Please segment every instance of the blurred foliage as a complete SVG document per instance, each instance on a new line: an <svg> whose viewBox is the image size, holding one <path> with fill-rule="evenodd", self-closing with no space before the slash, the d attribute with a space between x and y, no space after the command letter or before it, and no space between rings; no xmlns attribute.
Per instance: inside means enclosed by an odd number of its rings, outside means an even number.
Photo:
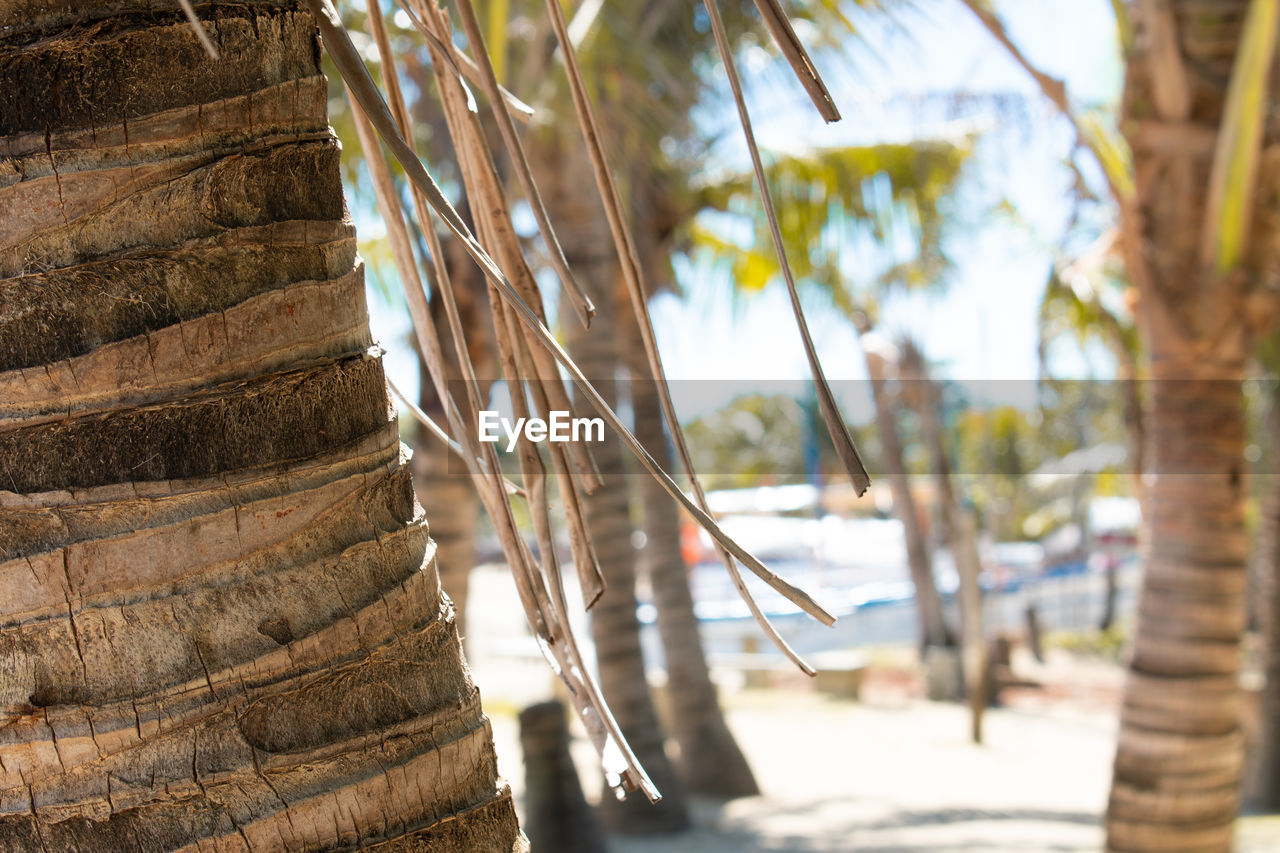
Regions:
<svg viewBox="0 0 1280 853"><path fill-rule="evenodd" d="M1082 657L1098 658L1111 663L1118 664L1123 663L1128 646L1128 631L1118 627L1113 627L1104 631L1054 632L1043 638L1047 648L1058 648Z"/></svg>
<svg viewBox="0 0 1280 853"><path fill-rule="evenodd" d="M761 394L742 394L722 408L694 420L687 425L686 433L694 463L708 489L728 489L822 481L840 481L843 469L817 411L816 401L796 399L786 394ZM856 442L873 460L878 449L870 428L851 426Z"/></svg>
<svg viewBox="0 0 1280 853"><path fill-rule="evenodd" d="M951 266L942 242L948 214L944 200L951 194L972 151L971 138L954 142L933 140L902 144L885 144L819 149L776 157L765 167L770 190L778 207L783 243L797 278L822 292L847 319L866 309L867 297L856 293L847 266L851 241L874 242L881 264L871 283L877 286L941 286ZM701 210L726 212L749 218L753 225L751 240L743 244L724 238L704 222L694 221L687 236L692 249L709 251L727 265L737 290L746 294L758 292L782 274L751 173L741 171L704 183L696 194Z"/></svg>
<svg viewBox="0 0 1280 853"><path fill-rule="evenodd" d="M708 488L736 488L787 483L804 482L805 462L804 450L806 414L797 401L784 395L751 394L738 397L722 409L699 418L689 424L686 433L695 465Z"/></svg>
<svg viewBox="0 0 1280 853"><path fill-rule="evenodd" d="M1117 262L1091 276L1075 275L1070 285L1055 271L1050 275L1039 310L1040 359L1042 368L1047 370L1047 351L1054 340L1071 338L1083 349L1093 342L1101 343L1115 360L1120 375L1136 376L1140 357L1140 340L1132 308L1128 301L1134 293Z"/></svg>

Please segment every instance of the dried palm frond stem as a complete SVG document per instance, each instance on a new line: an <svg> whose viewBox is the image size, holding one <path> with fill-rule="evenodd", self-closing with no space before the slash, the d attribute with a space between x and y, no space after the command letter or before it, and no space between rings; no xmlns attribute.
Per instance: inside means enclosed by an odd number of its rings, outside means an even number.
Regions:
<svg viewBox="0 0 1280 853"><path fill-rule="evenodd" d="M760 12L762 19L782 54L789 64L824 120L829 123L839 121L841 116L814 63L795 32L779 0L755 0L755 4Z"/></svg>
<svg viewBox="0 0 1280 853"><path fill-rule="evenodd" d="M473 435L457 415L455 429L471 447L464 459L471 470L480 497L492 519L528 621L552 667L565 683L572 701L602 759L609 783L624 790L640 790L653 801L661 796L631 752L589 674L569 627L568 612L552 541L545 497L545 484L536 455L521 454L525 485L522 491L530 503L544 566L540 574L518 529L505 495L496 485L497 458L491 446L485 445L482 453ZM374 181L380 207L387 222L394 255L405 286L419 343L438 393L450 413L458 412L447 385L441 348L428 314L425 294L407 238L402 215L381 150L359 105L352 103ZM436 283L450 319L457 357L467 375L466 387L473 411L479 408L478 386L467 355L466 344L438 244L434 253L444 278ZM444 96L446 108L456 118L465 97L457 80L439 80L443 91L453 94ZM397 86L389 83L397 113L407 122L407 115ZM508 338L499 325L499 341L509 358ZM509 375L531 375L512 368ZM501 312L501 302L495 300L496 309ZM559 480L572 483L567 475Z"/></svg>
<svg viewBox="0 0 1280 853"><path fill-rule="evenodd" d="M502 140L514 167L524 195L533 213L540 233L547 247L550 261L580 321L588 327L596 309L570 269L532 174L528 160L514 126L509 102L503 95L504 90L498 81L473 9L467 1L458 3L469 42L478 57L478 61L464 60L464 55L449 41L450 33L434 31L441 23L431 15L420 16L413 7L413 0L397 0L421 34L427 39L433 57L438 54L452 66L469 62L474 70L473 77L485 92L497 121ZM379 40L380 52L386 39L384 27L379 16L374 15L371 3L370 21ZM384 68L388 60L389 54L384 56Z"/></svg>
<svg viewBox="0 0 1280 853"><path fill-rule="evenodd" d="M447 431L428 415L413 401L388 377L387 383L392 392L410 412L419 423L461 459L466 455L467 450L449 435ZM503 484L508 494L524 498L527 497L525 490L519 485L503 477ZM483 459L476 459L476 462L485 473L489 473Z"/></svg>
<svg viewBox="0 0 1280 853"><path fill-rule="evenodd" d="M709 512L674 413L644 300L644 287L617 191L607 165L558 4L551 2L553 23L560 39L588 145L650 361L664 400L664 413L693 484L694 498L687 496L639 443L548 330L541 295L510 220L510 208L462 74L478 81L494 110L503 139L567 293L581 295L556 240L511 121L510 107L522 112L498 83L469 1L461 0L460 9L475 61L455 48L448 18L431 0L399 0L428 44L442 107L476 225L474 234L436 184L407 140L414 137L377 2L370 2L370 25L383 60L387 101L374 82L329 0L307 0L327 49L346 84L408 302L416 336L438 395L444 404L452 438L437 425L434 430L462 457L496 530L528 621L551 667L566 682L571 700L604 762L607 781L621 791L638 789L654 801L660 796L631 751L586 666L569 625L567 599L553 541L544 462L538 450L522 443L519 460L540 558L536 561L517 525L508 496L514 487L502 477L493 445L479 442L475 423L462 415L481 409L479 389L432 215L443 221L487 278L497 344L517 414L571 408L560 368L653 477L711 535L752 612L783 650L800 662L763 617L738 573L735 558L798 607L829 626L835 619L805 593L779 577L724 533ZM552 446L550 454L569 527L574 560L588 605L603 589L586 525L578 487L592 489L599 476L584 445ZM379 139L405 171L433 270L435 291L443 304L466 397L465 408L451 396L442 346L431 320L424 285ZM821 374L804 329L812 366ZM574 302L586 319L589 301Z"/></svg>
<svg viewBox="0 0 1280 853"><path fill-rule="evenodd" d="M210 58L217 61L220 57L218 49L212 42L204 29L190 0L179 0L179 4L198 40Z"/></svg>
<svg viewBox="0 0 1280 853"><path fill-rule="evenodd" d="M598 122L577 59L576 51L558 0L547 0L547 9L564 61L577 119L592 165L598 192L603 202L610 231L619 260L633 313L638 325L646 359L656 388L663 417L699 507L709 514L710 509L675 411L647 304L647 287L632 233L627 223L618 189L604 151ZM736 590L761 628L774 644L806 674L813 676L817 672L789 646L761 610L745 583L735 561L727 548L716 542L716 550Z"/></svg>
<svg viewBox="0 0 1280 853"><path fill-rule="evenodd" d="M695 504L645 450L507 278L490 255L485 251L398 131L387 107L344 29L329 0L306 0L319 21L321 32L331 56L359 105L367 111L371 123L403 168L408 179L420 187L428 203L496 288L506 304L514 309L519 320L568 373L575 385L638 460L713 539L723 545L745 566L788 600L826 625L834 624L834 618L808 595L766 568L758 559L725 533L716 520Z"/></svg>
<svg viewBox="0 0 1280 853"><path fill-rule="evenodd" d="M727 35L715 0L703 0L710 19L715 40L728 78L751 159L775 250L786 283L790 301L816 388L819 407L830 436L858 495L862 495L870 485L869 477L846 425L841 416L821 366L800 302L794 275L786 253L776 212L774 206Z"/></svg>

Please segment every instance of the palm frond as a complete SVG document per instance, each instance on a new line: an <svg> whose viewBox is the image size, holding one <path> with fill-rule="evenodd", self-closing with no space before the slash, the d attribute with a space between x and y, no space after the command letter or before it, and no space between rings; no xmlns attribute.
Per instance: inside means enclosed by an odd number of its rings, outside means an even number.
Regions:
<svg viewBox="0 0 1280 853"><path fill-rule="evenodd" d="M1240 265L1248 247L1254 193L1269 105L1268 94L1280 18L1280 0L1252 0L1241 31L1242 42L1233 68L1211 170L1207 211L1205 216L1201 256L1206 266L1211 266L1221 275Z"/></svg>
<svg viewBox="0 0 1280 853"><path fill-rule="evenodd" d="M551 665L568 684L573 701L604 761L612 783L655 799L660 796L633 755L586 666L569 626L566 598L554 552L543 459L533 450L520 455L524 494L540 553L540 567L520 532L509 498L514 488L502 476L492 445L481 445L462 412L480 408L475 375L433 222L438 217L488 279L498 348L508 378L533 380L512 390L512 404L524 412L569 407L561 368L641 463L708 533L722 550L732 577L750 606L754 604L737 570L736 559L804 611L828 625L835 620L807 594L780 578L723 532L708 510L686 453L682 454L696 494L689 498L648 454L549 331L539 289L512 225L510 208L464 77L478 80L494 111L526 196L537 213L537 189L529 175L519 174L520 144L507 113L514 99L502 90L477 18L466 0L460 6L472 59L457 49L448 16L430 0L404 0L404 8L423 37L474 227L462 218L420 160L410 141L414 134L377 0L371 2L369 19L390 103L382 95L369 71L373 50L358 50L330 0L307 0L331 59L346 84L355 126L367 159L420 346L449 421L451 434L435 428L463 456L500 538L528 619ZM445 357L426 302L424 275L420 274L384 145L407 179L435 277L433 290L441 295L456 356L465 376L466 408L454 401L445 382ZM636 267L631 295L650 348L655 376L664 377L644 303L646 292L627 233L619 195L600 146L593 156L601 195L616 215L615 240L624 262ZM582 585L588 599L599 594L594 564L567 451L553 454ZM566 66L577 62L558 1L549 0L548 12ZM581 73L567 76L589 143L594 120ZM543 234L554 258L555 234L542 219ZM786 652L792 653L753 606L765 629ZM589 466L576 459L578 477L589 480ZM603 86L618 84L617 75L600 81ZM572 273L565 273L566 287L572 293ZM667 397L669 422L676 417Z"/></svg>
<svg viewBox="0 0 1280 853"><path fill-rule="evenodd" d="M873 279L878 288L940 286L951 267L944 245L945 200L954 192L973 150L971 138L816 149L775 158L764 170L768 184L783 213L779 220L782 241L798 280L826 295L846 317L858 309L852 285L842 266L844 240L831 238L832 229L848 235L864 232L885 249L890 261ZM694 246L709 251L729 265L736 285L746 292L757 291L782 274L781 266L758 248L768 242L767 223L758 220L751 243L739 246L704 227L694 227L688 236ZM742 213L753 205L751 174L724 174L702 185L696 199L703 209Z"/></svg>

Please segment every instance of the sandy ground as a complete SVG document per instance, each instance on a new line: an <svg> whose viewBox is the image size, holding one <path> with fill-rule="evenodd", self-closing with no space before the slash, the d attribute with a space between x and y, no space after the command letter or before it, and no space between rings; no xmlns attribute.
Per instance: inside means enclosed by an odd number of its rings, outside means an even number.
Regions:
<svg viewBox="0 0 1280 853"><path fill-rule="evenodd" d="M968 743L968 714L961 706L919 699L920 683L901 662L910 658L909 650L872 650L872 671L859 702L819 695L804 676L786 677L773 689L740 689L729 678L721 689L729 720L765 792L762 796L724 803L694 802L695 829L684 834L644 839L613 838L613 853L807 853L814 851L1065 853L1101 850L1100 814L1105 806L1114 742L1121 673L1114 665L1057 652L1041 667L1024 655L1014 660L1016 670L1045 684L1042 690L1005 691L1007 706L987 712L985 744ZM475 675L492 721L500 768L522 806L523 776L515 714L520 707L552 696L552 679L544 664L526 654L513 632L521 624L499 608L482 626L472 625L468 641ZM1280 817L1242 819L1236 844L1240 853L1280 851ZM599 797L599 773L590 744L578 736L573 752L588 799ZM472 591L495 601L506 598L499 578Z"/></svg>
<svg viewBox="0 0 1280 853"><path fill-rule="evenodd" d="M912 700L898 705L859 704L796 691L746 691L733 697L729 719L765 791L763 796L724 803L698 802L694 832L660 839L617 839L613 848L624 853L750 851L1047 851L1097 851L1101 837L1097 820L1104 798L1112 746L1112 724L1100 715L1051 716L1002 709L989 714L986 745L978 747L966 743L967 717L959 706ZM520 794L517 732L511 716L495 716L494 727L502 769ZM581 776L590 789L596 776L588 760Z"/></svg>

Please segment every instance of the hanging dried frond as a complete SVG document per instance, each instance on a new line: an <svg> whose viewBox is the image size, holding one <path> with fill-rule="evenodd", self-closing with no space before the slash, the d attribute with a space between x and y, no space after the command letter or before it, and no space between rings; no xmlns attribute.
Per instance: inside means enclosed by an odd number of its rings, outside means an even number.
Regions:
<svg viewBox="0 0 1280 853"><path fill-rule="evenodd" d="M791 66L798 79L809 95L815 106L825 121L829 123L839 121L841 116L827 88L807 51L795 32L779 0L755 0L755 4L761 13L762 19L782 54Z"/></svg>
<svg viewBox="0 0 1280 853"><path fill-rule="evenodd" d="M787 255L766 175L752 127L728 38L715 0L704 0L716 42L731 88L753 165L776 254L785 279L792 308L815 384L820 411L836 450L858 495L862 495L870 485L870 479L847 427L840 413L822 368L800 303L797 285Z"/></svg>
<svg viewBox="0 0 1280 853"><path fill-rule="evenodd" d="M675 411L647 305L648 286L645 282L634 239L625 217L619 192L601 142L602 135L578 62L574 43L557 0L547 0L547 9L564 61L579 127L591 161L598 192L603 202L614 246L619 259L629 299L640 333L646 360L657 391L662 414L699 507L709 514L710 510L704 489L696 473L686 441ZM806 674L813 676L816 671L788 645L761 610L745 583L732 555L726 547L717 543L716 550L737 592L747 605L753 617L773 643Z"/></svg>
<svg viewBox="0 0 1280 853"><path fill-rule="evenodd" d="M522 443L520 457L523 488L504 480L493 445L479 442L474 426L462 413L481 409L479 389L433 219L440 218L487 277L498 348L517 415L571 408L561 369L654 478L711 535L739 592L767 633L785 653L812 674L766 620L744 584L735 559L808 614L829 625L835 619L805 593L779 577L724 533L709 512L672 406L645 301L646 290L636 253L559 3L548 0L548 11L567 67L575 105L653 375L657 378L666 419L692 484L692 498L652 459L548 330L541 295L511 221L510 207L463 75L480 85L493 109L504 144L564 287L585 323L593 309L565 261L511 119L531 110L500 86L470 0L460 0L459 11L473 58L456 48L446 12L429 0L398 0L430 51L436 86L475 225L474 234L441 191L407 141L414 135L377 1L370 1L370 27L382 59L387 98L379 91L330 0L307 0L330 56L345 82L406 295L418 342L449 421L450 433L430 422L427 426L454 449L470 471L509 563L526 616L550 665L567 685L572 703L603 759L609 784L624 790L640 790L653 801L660 796L630 750L587 667L569 625L568 605L553 539L544 460L536 449ZM550 454L568 526L573 557L588 606L604 591L585 522L579 487L591 489L599 478L584 444L551 445ZM424 287L392 178L375 133L404 170L430 258L434 287L443 304L467 400L463 406L451 396L440 338L432 325ZM516 523L508 496L518 491L528 502L540 559L535 560ZM828 416L839 422L797 302L795 307ZM811 84L825 90L800 47ZM858 459L851 440L844 454Z"/></svg>

